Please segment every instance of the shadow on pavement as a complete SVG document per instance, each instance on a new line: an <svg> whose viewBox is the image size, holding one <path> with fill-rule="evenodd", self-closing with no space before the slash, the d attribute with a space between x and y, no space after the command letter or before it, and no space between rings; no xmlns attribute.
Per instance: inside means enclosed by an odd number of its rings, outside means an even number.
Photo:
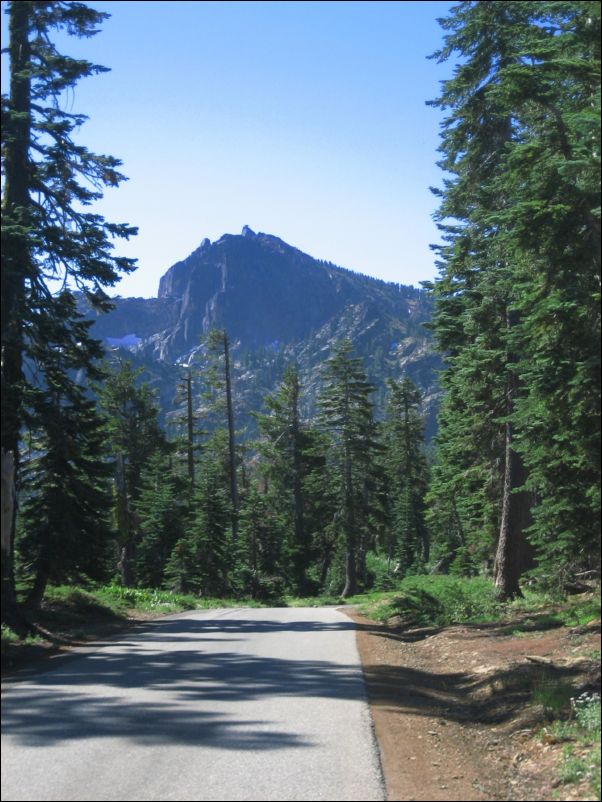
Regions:
<svg viewBox="0 0 602 802"><path fill-rule="evenodd" d="M42 671L13 677L3 703L3 733L18 738L26 745L41 747L75 739L105 737L121 737L144 743L176 743L234 749L276 749L313 745L293 732L277 731L268 720L248 720L236 714L236 704L223 713L222 703L265 698L267 712L271 696L365 699L364 681L356 665L347 666L323 661L263 657L232 651L210 651L206 641L218 641L227 648L228 642L245 640L246 636L255 633L281 635L299 632L331 633L356 629L352 622L324 624L314 621L283 622L266 620L241 620L217 617L209 619L184 618L149 622L111 645L116 648L95 648L91 653L63 655ZM168 692L160 702L154 691ZM131 689L142 690L138 698ZM191 642L198 643L198 649L190 648Z"/></svg>

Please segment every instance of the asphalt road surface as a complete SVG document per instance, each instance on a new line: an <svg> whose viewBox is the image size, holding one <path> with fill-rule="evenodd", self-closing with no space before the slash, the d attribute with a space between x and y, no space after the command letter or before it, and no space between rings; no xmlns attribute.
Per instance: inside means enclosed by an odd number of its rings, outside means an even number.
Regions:
<svg viewBox="0 0 602 802"><path fill-rule="evenodd" d="M384 790L351 620L332 608L258 609L245 608L187 613L151 622L141 629L71 655L51 659L42 669L17 676L3 686L2 723L2 800L368 800L384 800Z"/></svg>

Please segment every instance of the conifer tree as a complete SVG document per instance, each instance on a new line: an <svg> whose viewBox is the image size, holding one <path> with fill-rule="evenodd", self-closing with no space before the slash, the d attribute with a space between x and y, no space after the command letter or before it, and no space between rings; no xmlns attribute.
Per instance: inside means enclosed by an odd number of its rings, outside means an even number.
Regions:
<svg viewBox="0 0 602 802"><path fill-rule="evenodd" d="M342 596L346 597L357 592L359 546L363 545L364 525L368 517L367 512L370 500L363 491L366 489L366 481L370 475L376 444L376 435L370 398L373 387L367 380L360 359L351 356L352 348L350 341L345 340L338 346L333 355L326 363L324 370L324 388L320 397L320 419L325 429L330 433L333 443L333 456L339 487L339 518L345 553L345 583Z"/></svg>
<svg viewBox="0 0 602 802"><path fill-rule="evenodd" d="M386 466L389 479L389 492L391 521L396 554L403 575L410 569L424 565L429 560L429 544L425 521L424 500L428 483L426 460L423 451L423 422L419 413L420 395L414 384L407 377L397 382L388 380L389 396L387 406L387 419L385 424Z"/></svg>
<svg viewBox="0 0 602 802"><path fill-rule="evenodd" d="M307 472L305 453L309 444L300 420L299 405L301 387L297 370L290 366L286 371L277 392L264 400L270 414L257 414L256 418L264 439L260 444L260 453L263 458L262 466L272 505L282 516L287 537L288 560L295 590L302 593L306 590L307 574L311 558L311 543L305 519L305 494L303 485Z"/></svg>
<svg viewBox="0 0 602 802"><path fill-rule="evenodd" d="M237 575L234 581L238 592L256 599L274 601L281 596L285 581L286 566L284 554L286 541L285 534L285 522L274 501L274 497L259 492L254 484L247 491L242 499L240 515L240 541L238 545L238 562Z"/></svg>
<svg viewBox="0 0 602 802"><path fill-rule="evenodd" d="M115 284L121 273L134 270L134 260L114 256L112 238L129 238L136 230L128 225L109 223L86 208L102 196L104 186L116 186L125 178L117 171L121 163L113 157L96 154L74 141L73 134L85 120L85 116L71 112L62 101L63 92L72 90L80 79L105 71L103 67L59 53L51 35L62 30L77 37L92 37L106 16L78 2L19 2L8 2L10 94L2 97L2 162L4 181L2 204L2 282L1 297L2 397L2 465L14 465L11 478L3 476L3 492L12 499L14 482L19 483L19 445L25 414L24 404L28 392L22 366L31 342L39 336L39 322L52 312L52 282L72 293L72 286L82 290L98 308L109 308L104 288ZM14 510L6 514L6 530L3 534L2 610L7 618L16 619L12 566Z"/></svg>
<svg viewBox="0 0 602 802"><path fill-rule="evenodd" d="M231 511L232 517L232 540L236 542L238 534L238 512L239 506L236 445L235 441L236 435L234 419L230 357L230 344L228 336L225 330L212 329L205 339L209 363L204 376L206 382L213 397L212 409L217 415L218 425L225 422L227 427L227 445Z"/></svg>
<svg viewBox="0 0 602 802"><path fill-rule="evenodd" d="M218 432L207 444L206 451L200 465L199 477L192 504L191 520L183 534L176 543L165 568L166 587L179 592L190 592L208 596L224 596L229 589L230 573L233 567L233 544L230 536L232 516L229 495L228 466L223 459L224 446L222 433Z"/></svg>
<svg viewBox="0 0 602 802"><path fill-rule="evenodd" d="M207 433L198 427L199 413L195 411L195 386L198 380L198 371L187 365L178 383L176 395L174 401L175 406L179 408L177 413L173 417L180 431L184 430L183 436L178 437L176 444L178 452L184 451L186 456L186 470L188 477L190 489L194 490L196 472L195 468L198 452L202 449L198 438Z"/></svg>
<svg viewBox="0 0 602 802"><path fill-rule="evenodd" d="M152 391L145 383L137 385L141 370L135 371L129 361L120 361L117 371L108 372L100 394L100 404L107 418L108 441L114 461L117 528L119 532L121 550L120 569L122 582L126 586L134 586L135 580L136 548L139 537L139 529L135 514L135 510L142 488L142 474L152 456L159 450L166 448L166 442L158 423L158 411Z"/></svg>
<svg viewBox="0 0 602 802"><path fill-rule="evenodd" d="M89 338L90 321L83 320L74 309L74 301L70 293L63 293L52 299L53 314L44 316L39 323L39 337L30 344L27 371L35 373L40 365L44 376L44 386L31 386L28 393L27 416L30 458L25 454L23 460L23 491L19 519L22 536L18 545L21 558L33 580L27 601L28 608L38 608L48 581L61 582L72 580L105 579L110 575L109 547L115 535L110 523L111 496L109 479L111 471L107 458L105 420L97 413L95 401L87 397L85 389L70 377L69 371L81 367L92 369L88 361L93 352L100 358L100 345ZM100 378L100 370L94 368L93 377Z"/></svg>
<svg viewBox="0 0 602 802"><path fill-rule="evenodd" d="M306 591L310 593L319 590L325 590L327 578L336 556L339 531L340 509L340 498L336 467L330 462L331 452L331 441L328 433L314 426L306 426L303 430L303 449L302 454L304 531L308 539L311 561L305 575Z"/></svg>
<svg viewBox="0 0 602 802"><path fill-rule="evenodd" d="M438 302L434 326L441 346L448 351L447 387L452 388L457 402L447 405L447 413L462 417L463 425L450 418L444 428L461 438L477 420L487 436L467 457L464 473L482 469L481 495L486 495L486 485L499 491L499 539L496 560L496 583L503 598L520 594L519 575L528 564L522 556L525 531L538 550L539 567L554 574L586 557L598 519L599 459L592 446L599 433L599 315L600 259L599 208L600 6L589 2L460 3L441 24L447 32L444 47L435 55L442 61L457 53L462 60L435 104L449 113L443 125L441 165L448 173L438 215L446 238L441 253L441 276L434 289ZM500 465L504 481L488 481L489 466ZM453 450L445 446L440 453L450 456Z"/></svg>
<svg viewBox="0 0 602 802"><path fill-rule="evenodd" d="M136 549L136 578L138 586L159 588L163 587L165 579L165 568L176 543L184 534L189 516L188 482L173 472L171 454L164 453L163 449L159 449L149 459L141 473L141 487L138 498L133 507L139 531L139 538Z"/></svg>

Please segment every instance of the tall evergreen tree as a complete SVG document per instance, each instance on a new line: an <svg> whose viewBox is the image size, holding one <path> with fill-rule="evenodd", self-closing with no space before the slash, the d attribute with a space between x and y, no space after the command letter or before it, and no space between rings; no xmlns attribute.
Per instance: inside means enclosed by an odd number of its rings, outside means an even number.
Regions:
<svg viewBox="0 0 602 802"><path fill-rule="evenodd" d="M202 448L198 438L207 433L199 428L198 423L200 415L195 409L195 386L198 380L198 371L193 369L191 365L186 365L178 383L174 403L178 410L172 419L176 424L179 431L183 433L176 439L176 450L180 453L184 452L186 457L186 469L190 488L193 492L195 484L196 464L198 453Z"/></svg>
<svg viewBox="0 0 602 802"><path fill-rule="evenodd" d="M269 411L267 415L256 415L263 440L260 444L260 452L263 459L263 470L272 503L280 512L285 522L288 558L294 586L298 592L305 592L311 557L311 543L305 519L305 503L304 480L307 473L305 454L309 444L300 420L299 406L301 386L297 370L290 366L286 371L277 392L264 400Z"/></svg>
<svg viewBox="0 0 602 802"><path fill-rule="evenodd" d="M340 497L336 466L331 463L331 442L329 434L314 425L303 428L302 468L303 518L305 535L309 540L311 563L305 575L307 592L326 589L327 578L336 558L340 515Z"/></svg>
<svg viewBox="0 0 602 802"><path fill-rule="evenodd" d="M30 345L27 371L35 373L41 365L44 377L44 386L31 387L28 394L27 417L30 457L24 454L22 502L19 517L22 537L17 546L33 582L27 601L28 607L35 608L40 604L48 581L63 581L107 578L110 572L109 547L115 536L110 523L111 496L109 479L111 470L107 458L105 422L97 412L95 402L86 396L85 389L70 377L69 371L80 367L92 369L88 361L93 350L99 358L102 350L87 334L91 323L82 319L73 308L74 300L68 292L52 298L53 314L44 316L39 325L39 339ZM94 369L93 378L101 378L100 370Z"/></svg>
<svg viewBox="0 0 602 802"><path fill-rule="evenodd" d="M428 482L428 475L426 461L423 451L423 422L419 413L420 395L414 384L407 377L397 382L389 380L388 384L389 394L385 427L385 460L389 482L390 515L396 554L402 574L427 562L429 558L429 543L425 521L425 498Z"/></svg>
<svg viewBox="0 0 602 802"><path fill-rule="evenodd" d="M230 495L232 522L232 539L236 542L238 534L238 512L239 508L236 439L233 405L232 380L230 361L230 344L228 336L225 330L212 329L208 334L205 340L209 362L205 375L205 380L208 385L213 396L213 408L218 416L218 421L222 424L224 416L227 428L228 444L228 456Z"/></svg>
<svg viewBox="0 0 602 802"><path fill-rule="evenodd" d="M141 370L135 371L129 361L121 361L117 370L108 373L100 394L100 404L107 418L108 441L114 460L116 507L116 514L121 550L120 568L122 583L127 586L134 586L135 580L136 548L139 537L139 529L135 514L135 509L142 490L142 475L151 458L157 451L166 447L165 439L158 423L158 411L152 391L145 383L138 385L138 380Z"/></svg>
<svg viewBox="0 0 602 802"><path fill-rule="evenodd" d="M324 369L324 388L320 398L320 419L325 429L330 432L333 442L333 457L338 475L340 528L344 541L345 559L345 584L341 596L346 597L357 592L358 584L358 559L360 547L365 547L365 530L364 526L369 500L365 495L366 482L370 475L376 442L373 412L370 395L374 388L367 380L360 358L351 357L352 347L351 341L345 340L337 348L334 354L327 362Z"/></svg>
<svg viewBox="0 0 602 802"><path fill-rule="evenodd" d="M241 504L240 519L240 541L238 547L238 557L239 563L235 582L237 591L257 599L273 601L282 595L287 568L285 556L285 521L274 501L274 497L258 491L257 487L253 485L245 493Z"/></svg>
<svg viewBox="0 0 602 802"><path fill-rule="evenodd" d="M200 465L199 478L193 499L191 520L185 531L175 544L165 569L166 587L181 592L191 592L209 596L224 596L229 589L231 574L234 567L233 553L235 545L230 536L232 515L229 492L228 462L223 459L224 451L223 432L217 432L208 442Z"/></svg>
<svg viewBox="0 0 602 802"><path fill-rule="evenodd" d="M490 421L489 434L464 467L468 472L481 465L500 463L504 481L493 480L488 487L498 488L500 525L496 564L496 583L503 598L520 594L518 580L525 563L521 555L526 530L548 572L558 572L558 555L566 566L573 554L584 555L592 541L596 491L599 481L599 458L592 445L599 432L598 308L600 272L599 201L600 7L590 2L462 2L441 22L447 33L444 47L435 55L442 61L457 53L462 59L435 105L449 111L443 127L441 165L448 173L438 215L445 238L441 253L441 277L433 289L438 300L435 327L440 343L448 352L448 374L445 381L458 400L446 412L464 418L463 426L450 419L444 428L461 436L473 420ZM531 524L531 504L538 500Z"/></svg>
<svg viewBox="0 0 602 802"><path fill-rule="evenodd" d="M39 323L45 314L52 314L51 282L81 289L99 307L108 308L104 287L115 285L121 273L134 269L134 260L114 256L112 238L127 238L136 231L128 225L107 223L102 216L85 210L100 197L105 186L117 186L124 178L117 170L121 163L113 157L95 154L73 141L73 133L85 121L84 115L72 113L59 99L82 78L102 72L105 68L59 53L51 37L53 32L64 30L77 37L92 37L106 16L78 2L31 2L22 0L8 3L10 80L9 96L2 96L2 162L4 181L2 204L2 287L1 291L2 403L1 449L3 466L13 463L12 477L3 476L3 508L14 497L13 484L19 481L19 449L26 394L23 364L30 342L39 337ZM16 619L12 566L14 509L5 515L7 531L3 532L2 615Z"/></svg>
<svg viewBox="0 0 602 802"><path fill-rule="evenodd" d="M174 472L172 465L172 456L160 448L149 459L141 473L141 487L137 500L133 505L139 532L135 558L137 585L144 587L163 587L165 580L165 568L177 541L183 536L189 520L190 507L189 496L189 485L185 478Z"/></svg>

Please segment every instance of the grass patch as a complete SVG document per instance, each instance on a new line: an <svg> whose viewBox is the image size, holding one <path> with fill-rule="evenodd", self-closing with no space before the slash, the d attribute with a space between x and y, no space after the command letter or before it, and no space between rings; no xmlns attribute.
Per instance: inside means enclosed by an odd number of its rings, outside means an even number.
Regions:
<svg viewBox="0 0 602 802"><path fill-rule="evenodd" d="M509 604L509 610L520 613L524 612L548 616L561 626L577 627L586 625L593 621L599 621L601 616L601 605L599 595L594 593L585 595L575 596L562 600L544 593L539 593L529 589L524 589L524 598L515 600Z"/></svg>
<svg viewBox="0 0 602 802"><path fill-rule="evenodd" d="M520 636L559 627L580 627L585 626L591 622L600 620L600 599L592 594L587 596L571 597L561 602L546 595L527 591L524 598L509 603L507 607L507 613L525 615L520 621L508 625L505 634Z"/></svg>
<svg viewBox="0 0 602 802"><path fill-rule="evenodd" d="M333 595L320 595L322 596L302 597L285 596L284 598L282 606L291 607L315 607L336 605L341 606L346 604L347 600L343 599L339 596Z"/></svg>
<svg viewBox="0 0 602 802"><path fill-rule="evenodd" d="M96 589L92 594L101 604L118 613L124 613L130 610L136 610L142 612L156 612L169 613L195 609L199 600L191 595L180 594L154 589L129 588L117 585L108 585Z"/></svg>
<svg viewBox="0 0 602 802"><path fill-rule="evenodd" d="M507 628L506 634L513 635L524 635L539 631L543 631L564 626L563 618L556 613L543 613L534 615L528 616L516 624L512 625Z"/></svg>
<svg viewBox="0 0 602 802"><path fill-rule="evenodd" d="M571 710L571 703L575 692L573 686L566 682L553 677L544 672L541 676L533 682L532 689L532 702L543 707L545 716L549 719L557 719L563 716L569 715Z"/></svg>
<svg viewBox="0 0 602 802"><path fill-rule="evenodd" d="M98 622L114 622L127 619L127 604L123 601L106 598L98 591L88 591L81 588L69 586L48 586L42 606L35 622L51 630L81 626L91 621Z"/></svg>
<svg viewBox="0 0 602 802"><path fill-rule="evenodd" d="M570 700L570 711L568 720L558 720L542 732L544 740L560 741L564 742L562 763L560 767L559 778L564 785L571 785L586 782L597 799L601 799L601 773L600 756L601 738L600 734L601 718L601 704L599 695L586 693Z"/></svg>
<svg viewBox="0 0 602 802"><path fill-rule="evenodd" d="M10 646L18 643L19 639L18 635L10 629L4 622L1 626L1 650L3 654L7 651Z"/></svg>
<svg viewBox="0 0 602 802"><path fill-rule="evenodd" d="M599 597L593 596L591 597L580 597L569 600L564 608L560 610L558 614L561 618L565 626L575 627L584 626L593 621L599 621L601 617L601 602Z"/></svg>
<svg viewBox="0 0 602 802"><path fill-rule="evenodd" d="M378 598L372 599L364 597L360 610L367 617L383 622L397 615L405 625L420 626L442 626L460 623L481 623L499 621L505 608L496 598L494 589L491 581L481 578L466 579L450 576L413 576L402 580L397 591L377 594Z"/></svg>
<svg viewBox="0 0 602 802"><path fill-rule="evenodd" d="M251 599L224 599L199 597L189 594L180 594L157 589L132 588L115 585L108 585L89 590L64 586L49 587L44 600L44 607L60 607L67 615L79 617L85 615L108 618L112 617L126 619L132 612L166 614L198 609L207 609L244 606L260 607L265 605Z"/></svg>

